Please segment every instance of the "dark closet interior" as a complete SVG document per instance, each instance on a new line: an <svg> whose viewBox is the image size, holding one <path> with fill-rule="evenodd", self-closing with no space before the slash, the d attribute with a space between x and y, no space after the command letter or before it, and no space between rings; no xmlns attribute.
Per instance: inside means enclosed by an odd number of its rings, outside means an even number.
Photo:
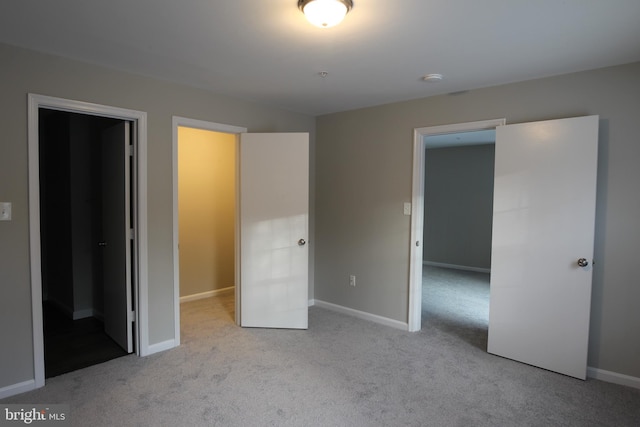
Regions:
<svg viewBox="0 0 640 427"><path fill-rule="evenodd" d="M101 188L101 132L122 120L40 108L39 114L40 209L45 377L48 378L128 354L104 332L102 267L100 242L103 222Z"/></svg>

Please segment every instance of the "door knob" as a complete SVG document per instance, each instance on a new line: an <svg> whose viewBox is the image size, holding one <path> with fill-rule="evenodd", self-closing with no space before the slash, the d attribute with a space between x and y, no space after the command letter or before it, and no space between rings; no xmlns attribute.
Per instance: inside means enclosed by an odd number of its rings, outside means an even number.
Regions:
<svg viewBox="0 0 640 427"><path fill-rule="evenodd" d="M306 243L307 242L303 239L301 239L298 241L298 245L300 246L304 246Z"/></svg>
<svg viewBox="0 0 640 427"><path fill-rule="evenodd" d="M104 241L100 241L102 242L98 242L98 246L103 247L107 246L107 243Z"/></svg>
<svg viewBox="0 0 640 427"><path fill-rule="evenodd" d="M578 266L582 267L586 267L590 264L589 263L586 258L579 258L577 262Z"/></svg>

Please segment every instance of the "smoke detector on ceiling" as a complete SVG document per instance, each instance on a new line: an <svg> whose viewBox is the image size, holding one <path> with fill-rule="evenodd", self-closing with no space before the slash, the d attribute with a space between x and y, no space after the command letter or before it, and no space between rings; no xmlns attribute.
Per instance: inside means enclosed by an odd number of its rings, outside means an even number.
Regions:
<svg viewBox="0 0 640 427"><path fill-rule="evenodd" d="M435 73L429 73L431 74L427 74L422 77L422 80L428 82L438 82L442 80L444 75Z"/></svg>

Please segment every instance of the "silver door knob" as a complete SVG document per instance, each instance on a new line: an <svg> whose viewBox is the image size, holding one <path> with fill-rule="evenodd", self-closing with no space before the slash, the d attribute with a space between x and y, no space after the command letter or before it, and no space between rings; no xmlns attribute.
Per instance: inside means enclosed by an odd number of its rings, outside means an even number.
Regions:
<svg viewBox="0 0 640 427"><path fill-rule="evenodd" d="M582 267L586 267L590 264L589 263L586 258L579 258L577 262L578 266Z"/></svg>
<svg viewBox="0 0 640 427"><path fill-rule="evenodd" d="M306 243L307 242L303 239L301 239L298 241L298 245L300 246L304 246Z"/></svg>
<svg viewBox="0 0 640 427"><path fill-rule="evenodd" d="M100 241L102 242L98 242L98 246L103 247L107 246L107 243L104 241Z"/></svg>

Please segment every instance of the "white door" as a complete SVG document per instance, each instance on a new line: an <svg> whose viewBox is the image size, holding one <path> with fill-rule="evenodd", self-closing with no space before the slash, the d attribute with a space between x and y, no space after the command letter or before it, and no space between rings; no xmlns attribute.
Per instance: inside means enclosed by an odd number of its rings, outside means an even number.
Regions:
<svg viewBox="0 0 640 427"><path fill-rule="evenodd" d="M307 329L308 323L308 214L309 156L308 133L288 133L284 134L242 134L240 139L239 156L239 199L240 243L239 300L238 304L240 325L244 327L257 327Z"/></svg>
<svg viewBox="0 0 640 427"><path fill-rule="evenodd" d="M491 353L578 378L586 378L594 236L598 125L598 116L583 117L503 126L497 127L495 158L494 206L488 349Z"/></svg>
<svg viewBox="0 0 640 427"><path fill-rule="evenodd" d="M130 354L133 350L132 323L131 271L130 208L130 158L129 154L130 134L129 122L124 121L105 130L102 135L102 228L103 238L99 244L103 253L104 321L105 332L117 343Z"/></svg>

